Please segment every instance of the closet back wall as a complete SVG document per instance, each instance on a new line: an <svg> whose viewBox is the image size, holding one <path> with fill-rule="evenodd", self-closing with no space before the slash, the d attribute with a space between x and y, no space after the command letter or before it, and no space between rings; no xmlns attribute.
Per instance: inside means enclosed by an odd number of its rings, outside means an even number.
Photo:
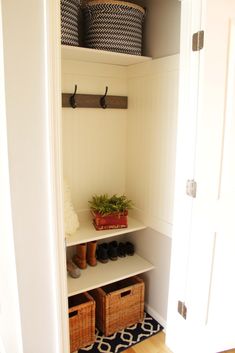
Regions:
<svg viewBox="0 0 235 353"><path fill-rule="evenodd" d="M81 109L63 108L63 130L64 174L70 184L73 201L78 212L88 208L87 202L93 193L125 193L134 201L137 218L141 219L145 225L152 228L144 230L130 236L131 241L135 243L137 252L154 264L155 270L145 274L146 286L146 304L150 313L156 317L162 324L166 324L170 256L171 244L172 212L174 189L175 156L177 113L178 79L178 55L175 55L124 68L119 66L67 61L63 62L63 92L73 92L74 83L78 83L78 92L100 94L104 91L105 85L109 86L110 94L128 95L128 110L100 109Z"/></svg>
<svg viewBox="0 0 235 353"><path fill-rule="evenodd" d="M125 192L126 156L126 126L127 110L118 109L70 108L63 108L63 153L64 175L70 185L72 198L76 211L82 211L88 209L88 201L93 194L106 193L116 193L121 194ZM62 91L65 93L73 92L75 83L79 86L77 93L92 94L104 94L106 85L109 87L108 94L127 96L127 73L125 67L112 65L77 62L67 60L62 63Z"/></svg>

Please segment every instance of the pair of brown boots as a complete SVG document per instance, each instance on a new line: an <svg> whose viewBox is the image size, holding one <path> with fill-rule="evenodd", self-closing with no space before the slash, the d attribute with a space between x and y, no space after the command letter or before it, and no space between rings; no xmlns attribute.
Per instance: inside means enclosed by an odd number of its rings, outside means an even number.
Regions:
<svg viewBox="0 0 235 353"><path fill-rule="evenodd" d="M74 255L73 260L77 266L81 269L85 269L87 267L87 263L91 266L96 266L97 263L96 256L97 241L92 241L90 242L77 245L77 253L78 254Z"/></svg>

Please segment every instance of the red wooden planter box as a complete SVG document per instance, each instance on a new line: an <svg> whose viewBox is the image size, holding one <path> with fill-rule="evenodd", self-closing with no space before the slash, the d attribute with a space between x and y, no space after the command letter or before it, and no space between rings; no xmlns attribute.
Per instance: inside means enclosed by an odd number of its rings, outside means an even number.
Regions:
<svg viewBox="0 0 235 353"><path fill-rule="evenodd" d="M102 215L98 213L96 213L92 211L93 221L94 227L98 230L116 229L121 228L127 228L128 226L128 211L121 213L115 213L108 215Z"/></svg>

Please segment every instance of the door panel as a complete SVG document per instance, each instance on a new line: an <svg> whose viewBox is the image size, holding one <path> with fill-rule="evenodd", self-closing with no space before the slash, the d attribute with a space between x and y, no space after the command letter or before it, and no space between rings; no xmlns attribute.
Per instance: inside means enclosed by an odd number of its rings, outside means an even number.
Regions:
<svg viewBox="0 0 235 353"><path fill-rule="evenodd" d="M195 176L198 186L198 191L193 208L193 217L192 246L190 250L190 265L191 277L189 281L189 295L188 299L192 315L191 319L201 326L205 325L204 330L205 345L208 353L212 353L235 347L235 331L234 327L235 307L234 301L235 295L235 281L233 280L235 272L235 224L233 220L235 208L235 161L234 157L235 147L235 44L235 2L231 0L204 0L204 16L203 21L205 32L205 46L201 54L200 91L198 116L196 169Z"/></svg>
<svg viewBox="0 0 235 353"><path fill-rule="evenodd" d="M196 123L192 121L195 131L195 155L190 156L194 162L194 174L188 178L194 178L197 183L197 196L192 202L191 226L182 244L180 232L184 231L187 220L185 211L185 221L178 216L182 203L177 205L177 199L173 233L175 237L173 241L171 278L168 322L167 342L172 350L176 353L214 353L235 348L235 330L234 326L235 308L235 225L234 221L235 209L235 72L235 0L202 0L202 16L201 25L197 30L204 30L204 47L199 53L200 57L199 68L199 97L197 102ZM177 300L183 300L187 305L187 317L185 321L177 312ZM182 278L186 280L186 286L181 286L182 294L185 287L183 299L173 293L174 288L172 283L181 284ZM179 124L178 136L185 142L189 131ZM173 268L187 256L188 261L185 265L185 271L177 271ZM177 160L186 165L188 161L178 149ZM182 185L187 181L182 179L176 182L176 191ZM181 2L184 8L194 0L185 0ZM190 143L185 143L184 148L192 151ZM181 110L179 120L183 120ZM193 118L188 114L188 122ZM192 52L190 47L187 52ZM192 66L190 70L196 69ZM192 14L192 18L197 15Z"/></svg>
<svg viewBox="0 0 235 353"><path fill-rule="evenodd" d="M221 322L226 323L226 331L224 334L226 340L224 344L229 346L228 348L235 347L235 331L234 327L235 307L234 303L235 293L235 283L234 279L235 263L235 225L234 221L235 207L235 158L234 154L235 150L235 21L228 18L229 24L229 31L228 60L227 77L225 87L226 96L225 98L224 121L224 133L222 147L222 152L218 201L216 212L216 219L215 226L217 231L216 236L216 244L214 258L214 262L212 279L208 317L208 325L214 327L216 321L220 320Z"/></svg>

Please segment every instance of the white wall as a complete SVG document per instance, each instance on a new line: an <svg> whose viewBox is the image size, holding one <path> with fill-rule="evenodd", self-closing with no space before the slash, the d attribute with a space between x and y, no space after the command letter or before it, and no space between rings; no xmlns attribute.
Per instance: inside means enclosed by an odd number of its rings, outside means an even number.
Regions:
<svg viewBox="0 0 235 353"><path fill-rule="evenodd" d="M2 22L1 1L0 4L0 78L1 76L0 85L0 162L0 235L0 304L0 352L3 353L8 352L21 353L23 352L20 314L19 305L17 278L15 264L15 254L13 232L10 193L8 156L7 137L6 115L5 106L5 90L4 71L3 54L2 31Z"/></svg>
<svg viewBox="0 0 235 353"><path fill-rule="evenodd" d="M181 4L179 0L123 0L129 2L136 3L145 8L146 8L146 15L144 19L143 26L143 55L158 58L173 55L179 53L180 47L180 20Z"/></svg>
<svg viewBox="0 0 235 353"><path fill-rule="evenodd" d="M143 64L131 66L128 71L128 94L129 102L127 132L128 139L127 144L127 184L126 188L128 196L133 200L136 208L135 213L143 222L151 228L133 234L130 238L135 245L138 253L155 265L155 269L143 275L146 283L146 297L145 302L148 310L162 325L166 326L169 282L169 274L171 250L171 239L173 215L173 204L175 169L176 138L177 124L178 80L179 55L154 60Z"/></svg>
<svg viewBox="0 0 235 353"><path fill-rule="evenodd" d="M173 212L173 202L175 167L175 154L177 119L178 79L178 55L176 55L129 67L128 75L128 96L129 100L127 134L128 138L127 143L127 185L126 189L129 197L133 200L138 212L138 215L144 223L163 234L171 236Z"/></svg>
<svg viewBox="0 0 235 353"><path fill-rule="evenodd" d="M88 201L93 194L107 193L112 194L116 193L121 194L125 192L126 154L126 128L127 110L120 109L84 108L63 108L63 133L64 175L70 185L73 203L77 212L89 208ZM75 83L79 86L77 93L88 94L104 94L106 85L109 87L108 94L113 95L119 95L123 96L127 95L127 80L125 67L111 65L77 62L65 60L62 66L62 90L65 94L73 92Z"/></svg>
<svg viewBox="0 0 235 353"><path fill-rule="evenodd" d="M146 0L147 13L146 18L144 24L144 32L143 45L144 55L150 56L154 58L158 58L176 54L179 53L180 47L180 12L181 6L179 0Z"/></svg>
<svg viewBox="0 0 235 353"><path fill-rule="evenodd" d="M136 232L127 237L135 246L137 253L152 263L155 267L155 269L141 275L145 282L145 306L148 312L154 317L165 327L167 326L167 314L169 282L170 261L171 255L171 239L168 237L150 228L144 229L146 230Z"/></svg>
<svg viewBox="0 0 235 353"><path fill-rule="evenodd" d="M56 287L55 255L56 247L52 231L51 198L51 188L49 171L50 165L48 125L49 120L46 102L47 93L46 60L45 11L43 1L14 1L2 0L3 18L3 30L6 89L6 107L8 138L10 183L15 251L23 346L24 353L49 353L60 352L59 345L59 324L57 310L59 292ZM11 349L5 353L14 353ZM11 258L14 262L14 253Z"/></svg>

